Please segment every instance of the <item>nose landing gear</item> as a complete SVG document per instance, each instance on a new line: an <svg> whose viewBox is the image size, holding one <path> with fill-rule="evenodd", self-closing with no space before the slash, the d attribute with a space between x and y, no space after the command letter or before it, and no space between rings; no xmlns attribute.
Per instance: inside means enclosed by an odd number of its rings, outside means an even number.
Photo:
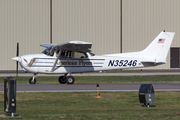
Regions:
<svg viewBox="0 0 180 120"><path fill-rule="evenodd" d="M29 84L36 84L36 78L35 80L36 74L33 74L33 77L29 79Z"/></svg>

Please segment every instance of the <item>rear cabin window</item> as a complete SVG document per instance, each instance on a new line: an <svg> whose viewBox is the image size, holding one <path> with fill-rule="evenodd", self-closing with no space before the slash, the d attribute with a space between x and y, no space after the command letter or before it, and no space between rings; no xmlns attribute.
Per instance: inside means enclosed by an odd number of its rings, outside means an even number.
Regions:
<svg viewBox="0 0 180 120"><path fill-rule="evenodd" d="M86 58L88 56L84 53L78 52L74 52L74 58Z"/></svg>

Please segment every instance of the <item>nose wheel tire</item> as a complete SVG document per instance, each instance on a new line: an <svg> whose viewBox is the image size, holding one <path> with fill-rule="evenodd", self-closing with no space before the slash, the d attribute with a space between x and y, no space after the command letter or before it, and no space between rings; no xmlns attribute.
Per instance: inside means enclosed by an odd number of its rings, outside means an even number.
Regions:
<svg viewBox="0 0 180 120"><path fill-rule="evenodd" d="M74 77L73 76L70 76L66 77L66 83L69 84L73 84L74 82Z"/></svg>
<svg viewBox="0 0 180 120"><path fill-rule="evenodd" d="M33 78L30 78L29 80L29 84L36 84L36 80L35 77L33 81Z"/></svg>
<svg viewBox="0 0 180 120"><path fill-rule="evenodd" d="M61 84L65 84L66 82L66 76L64 80L64 76L60 76L59 79L59 83Z"/></svg>

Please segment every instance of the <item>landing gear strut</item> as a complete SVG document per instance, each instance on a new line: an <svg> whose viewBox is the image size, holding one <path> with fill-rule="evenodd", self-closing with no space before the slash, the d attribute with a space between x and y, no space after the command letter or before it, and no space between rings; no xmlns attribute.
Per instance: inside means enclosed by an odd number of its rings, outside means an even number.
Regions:
<svg viewBox="0 0 180 120"><path fill-rule="evenodd" d="M72 76L67 76L67 74L63 75L65 76L60 76L59 79L59 83L61 84L65 84L65 83L69 84L73 84L74 82L74 77Z"/></svg>
<svg viewBox="0 0 180 120"><path fill-rule="evenodd" d="M35 78L36 74L33 74L33 77L29 79L29 84L36 84L36 79Z"/></svg>

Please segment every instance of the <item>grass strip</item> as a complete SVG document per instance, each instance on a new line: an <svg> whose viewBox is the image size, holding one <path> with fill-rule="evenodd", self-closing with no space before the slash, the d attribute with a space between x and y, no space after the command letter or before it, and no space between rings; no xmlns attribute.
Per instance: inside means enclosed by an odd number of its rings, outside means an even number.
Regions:
<svg viewBox="0 0 180 120"><path fill-rule="evenodd" d="M137 82L142 83L140 82L148 83L165 82L180 82L180 75L155 75L153 76L142 76L144 77L136 76L74 76L75 80L75 83L139 83ZM59 77L57 76L40 76L36 78L37 82L35 83L59 83L58 80ZM31 77L14 77L17 81L18 84L24 84L29 83L29 78ZM0 77L0 84L3 84L6 77Z"/></svg>
<svg viewBox="0 0 180 120"><path fill-rule="evenodd" d="M180 98L180 92L155 92L155 98L154 103L150 104L150 108L142 107L140 106L143 105L139 103L138 92L104 92L100 93L102 98L96 98L96 93L88 92L89 93L82 92L70 93L72 92L66 93L59 93L17 93L17 110L16 114L20 114L18 115L22 116L16 119L64 119L83 120L92 119L109 120L116 119L114 120L125 119L131 119L136 120L143 119L157 119L162 120L171 119L180 119L180 106L179 102ZM0 92L0 114L6 114L3 110L4 102L4 94Z"/></svg>

